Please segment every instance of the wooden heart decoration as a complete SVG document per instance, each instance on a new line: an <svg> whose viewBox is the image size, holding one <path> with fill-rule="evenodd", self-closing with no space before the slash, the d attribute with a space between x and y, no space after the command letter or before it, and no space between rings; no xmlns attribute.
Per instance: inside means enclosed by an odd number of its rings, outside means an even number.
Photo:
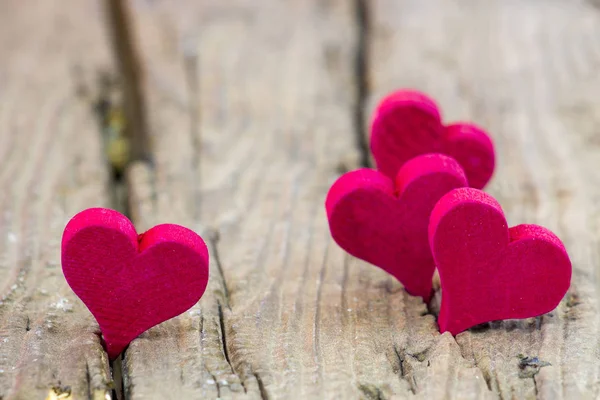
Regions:
<svg viewBox="0 0 600 400"><path fill-rule="evenodd" d="M494 170L495 160L493 143L487 133L481 128L471 123L457 123L444 126L441 120L441 113L433 100L422 93L410 90L400 90L390 94L382 100L375 111L371 127L370 147L378 169L392 179L405 162L419 155L427 153L441 153L451 156L459 162L466 174L470 187L483 188L491 178Z"/></svg>
<svg viewBox="0 0 600 400"><path fill-rule="evenodd" d="M62 268L67 282L78 297L84 302L99 324L110 360L116 358L131 341L146 330L162 322L181 314L196 304L206 289L209 273L209 255L204 241L194 232L181 226L169 224L158 225L138 236L132 223L124 216L112 209L92 208L83 211L73 217L66 226L62 239Z"/></svg>
<svg viewBox="0 0 600 400"><path fill-rule="evenodd" d="M466 177L460 165L452 158L439 154L421 155L406 163L399 171L394 182L380 172L368 169L362 169L344 174L330 188L326 201L326 207L331 234L338 245L352 255L383 269L398 279L410 294L420 296L428 300L432 293L432 278L435 267L429 247L427 232L428 223L431 211L438 200L451 189L467 185Z"/></svg>
<svg viewBox="0 0 600 400"><path fill-rule="evenodd" d="M458 188L443 196L432 211L429 228L429 238L432 251L440 276L442 292L441 307L438 322L441 332L448 331L455 335L473 326L494 320L517 319L539 316L554 309L565 295L570 285L572 266L563 243L550 231L538 225L519 225L509 229L501 207L493 197L479 190L471 188Z"/></svg>

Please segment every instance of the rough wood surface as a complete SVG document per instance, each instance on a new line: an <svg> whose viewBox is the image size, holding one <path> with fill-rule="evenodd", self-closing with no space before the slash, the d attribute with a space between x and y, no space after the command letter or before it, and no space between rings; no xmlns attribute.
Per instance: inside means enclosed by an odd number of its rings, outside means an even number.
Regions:
<svg viewBox="0 0 600 400"><path fill-rule="evenodd" d="M186 315L152 330L131 344L125 358L125 390L130 399L195 396L249 398L594 398L598 393L598 358L597 223L585 216L597 214L594 168L600 155L592 132L597 105L593 92L599 83L593 72L598 58L593 46L600 26L597 11L589 3L573 2L383 1L366 2L369 20L367 80L372 91L365 112L386 92L400 86L412 86L435 95L450 119L471 119L490 129L499 152L499 166L490 191L503 204L510 224L536 222L554 230L565 242L575 264L573 289L555 312L537 319L493 323L457 336L438 335L434 317L420 300L407 295L397 283L380 271L345 255L330 239L322 204L328 187L342 169L355 168L360 157L355 143L357 92L363 80L354 71L360 32L354 1L339 1L233 2L220 6L206 2L183 3L175 10L165 2L139 3L135 11L152 97L150 112L155 142L155 169L139 164L129 174L133 212L137 223L148 227L160 220L186 224L211 239L213 258L210 288L200 304Z"/></svg>
<svg viewBox="0 0 600 400"><path fill-rule="evenodd" d="M396 300L407 297L385 274L350 260L329 238L324 205L325 195L342 161L357 166L353 122L354 96L353 60L357 33L351 1L311 2L301 1L282 3L277 1L228 3L190 2L176 11L163 2L137 6L136 13L142 52L146 60L148 83L154 93L151 104L156 152L155 171L139 165L128 177L132 183L132 212L138 223L148 226L165 219L201 230L212 243L211 283L198 308L181 318L152 331L131 345L124 360L126 394L135 400L150 396L187 396L268 398L336 396L355 397L364 391L375 394L374 384L399 389L404 384L396 372L398 364L388 326L398 318L388 317L389 305L382 295L393 286ZM187 102L193 93L190 82L199 82L199 105L191 112L201 114L201 125L195 130ZM373 334L368 324L385 328ZM196 80L185 74L199 74Z"/></svg>
<svg viewBox="0 0 600 400"><path fill-rule="evenodd" d="M188 6L176 12L158 4L137 8L141 35L156 97L152 112L158 146L155 176L146 170L138 171L147 184L134 186L148 202L140 201L140 222L172 217L214 229L213 251L219 262L213 265L212 291L203 300L195 315L179 319L179 340L159 328L131 346L127 367L132 399L158 393L200 393L231 397L286 397L445 398L595 398L598 390L598 296L596 290L597 226L582 210L595 216L594 200L597 196L591 167L598 159L592 128L596 103L591 88L599 86L592 70L599 54L593 52L598 15L591 4L570 2L383 1L367 2L370 20L367 80L372 91L366 111L386 92L402 85L424 90L436 97L450 119L471 119L491 129L499 154L499 168L490 190L504 206L510 223L531 222L551 227L565 242L576 265L572 290L556 311L538 319L494 323L454 337L437 334L435 320L419 300L406 295L395 282L373 268L346 257L329 239L321 203L341 161L347 169L356 167L353 144L353 92L360 84L352 66L359 31L351 4L343 2L235 3L226 7ZM191 69L199 74L200 105L189 105L194 89L186 86L186 64L198 59ZM200 129L195 131L189 110L202 115ZM552 364L542 368L526 355ZM180 375L180 381L171 385L166 377ZM201 170L188 169L200 158Z"/></svg>
<svg viewBox="0 0 600 400"><path fill-rule="evenodd" d="M600 14L594 1L477 0L230 0L138 1L130 1L144 71L153 162L133 164L126 174L131 215L140 232L162 221L184 225L202 234L211 250L211 277L205 297L189 312L152 329L130 344L122 361L126 399L248 398L483 399L596 399L600 394L599 248L600 146L596 133L599 117ZM553 230L564 241L574 263L573 287L557 310L538 319L489 323L456 336L438 334L435 320L440 294L429 309L382 271L348 256L330 239L324 205L326 191L338 175L367 159L359 129L382 94L401 86L410 86L435 96L448 120L470 119L490 130L498 152L498 168L489 190L502 204L510 225L525 222L541 224ZM73 398L107 398L110 372L92 317L66 286L58 265L60 234L69 217L85 207L110 205L98 131L87 105L75 96L72 67L79 63L86 71L107 61L107 46L101 39L99 1L15 1L0 3L0 202L1 208L0 398L18 399L45 398L53 386L71 386ZM361 9L367 10L367 31L360 25ZM366 69L356 65L366 55Z"/></svg>
<svg viewBox="0 0 600 400"><path fill-rule="evenodd" d="M106 62L108 55L102 41L98 13L92 3L78 0L26 1L9 0L0 3L0 327L0 398L29 400L71 394L71 398L105 399L109 392L110 371L107 358L100 344L96 323L85 307L70 290L62 275L60 261L60 241L64 225L75 212L92 205L108 206L107 178L97 126L88 104L78 97L73 77L76 69L87 69Z"/></svg>
<svg viewBox="0 0 600 400"><path fill-rule="evenodd" d="M597 138L600 78L596 72L599 61L600 13L593 1L459 1L377 0L371 3L371 42L369 80L371 84L370 110L380 96L395 87L410 86L426 91L439 100L447 120L471 119L491 131L498 153L497 171L488 189L502 205L510 225L524 222L541 224L551 229L563 240L572 259L574 271L571 290L556 311L535 320L499 322L458 335L456 340L465 363L479 367L492 397L558 399L597 398L600 390L599 377L600 355L598 337L599 324L598 259L600 227L598 217L599 175L594 171L600 160L600 143ZM452 369L438 379L417 379L417 385L430 387L440 397L445 393L457 398L476 397L461 388L470 381ZM519 368L528 362L517 358L519 353L551 363L534 376L535 368Z"/></svg>

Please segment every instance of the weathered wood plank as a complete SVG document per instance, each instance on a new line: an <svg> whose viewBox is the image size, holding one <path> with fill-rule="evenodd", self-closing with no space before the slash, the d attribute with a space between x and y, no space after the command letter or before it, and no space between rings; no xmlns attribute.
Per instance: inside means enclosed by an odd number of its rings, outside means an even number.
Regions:
<svg viewBox="0 0 600 400"><path fill-rule="evenodd" d="M398 2L379 0L370 4L372 30L369 77L373 90L369 109L382 94L398 86L414 86L436 95L450 118L472 118L491 129L499 151L500 167L490 191L503 203L510 223L537 222L555 230L564 240L575 262L574 289L555 313L529 321L497 323L456 337L437 334L434 318L419 300L405 294L399 285L378 270L345 256L330 240L321 202L340 165L354 169L358 156L352 135L355 78L353 68L357 28L350 2L234 2L226 6L204 3L181 3L176 10L161 2L138 4L135 11L149 81L156 162L154 169L140 164L129 172L133 216L141 229L166 220L190 226L210 238L213 259L211 284L202 302L188 314L159 326L132 343L125 357L126 390L131 399L192 396L221 397L261 397L472 398L592 397L597 389L597 294L595 290L598 228L580 212L581 208L596 216L596 191L583 180L596 181L588 166L597 163L591 125L572 116L578 113L593 117L596 106L591 91L596 78L586 74L596 55L587 47L595 32L596 13L586 4L494 2L484 6L473 1ZM553 364L536 374L519 369L518 354L534 355ZM549 38L560 25L573 37L569 47L557 45ZM579 60L575 67L565 67L564 59ZM566 52L579 44L582 50L571 55ZM561 135L568 128L578 134Z"/></svg>
<svg viewBox="0 0 600 400"><path fill-rule="evenodd" d="M399 285L379 270L347 257L330 239L324 209L325 193L339 173L339 167L356 168L359 157L354 135L355 88L354 63L358 30L352 1L301 1L281 2L274 1L213 3L188 2L175 9L162 2L136 6L138 31L152 94L151 112L156 151L155 170L139 165L130 172L132 211L139 226L148 227L160 221L182 223L206 234L212 232L212 276L209 290L196 309L145 334L132 343L125 357L126 389L131 399L192 396L271 398L375 398L410 394L413 382L401 376L405 364L410 370L412 359L431 345L434 320L420 300L406 295ZM431 351L445 354L431 369L439 371L455 366L449 360L459 355L459 347L447 338ZM196 132L189 110L194 91L185 85L195 80L184 74L190 69L199 74L199 105L191 111L200 113L201 128ZM477 390L487 390L482 378ZM199 170L193 168L196 157L200 162ZM463 373L480 373L475 367ZM395 351L408 348L415 353Z"/></svg>
<svg viewBox="0 0 600 400"><path fill-rule="evenodd" d="M100 29L101 17L93 3L79 0L42 0L38 1L2 1L0 7L0 228L0 399L44 399L55 386L58 394L64 394L69 386L72 397L79 399L105 399L109 392L110 373L106 356L101 347L96 323L85 307L72 292L63 278L60 265L60 242L63 228L70 217L82 208L108 205L107 178L98 128L87 103L78 98L73 77L76 66L89 72L109 59Z"/></svg>
<svg viewBox="0 0 600 400"><path fill-rule="evenodd" d="M565 243L574 263L573 283L570 291L557 310L538 319L500 322L458 335L456 339L464 361L480 368L492 395L502 398L597 398L600 392L599 373L600 357L598 337L599 227L597 200L600 192L595 166L599 165L600 150L595 127L600 106L597 94L600 89L600 78L596 72L599 61L600 13L594 3L582 1L515 1L377 0L370 3L372 21L369 80L371 89L368 111L372 110L377 100L388 91L400 87L413 87L426 91L438 99L448 120L472 119L490 129L498 151L498 169L489 190L502 204L510 224L538 223L553 229ZM419 387L430 387L436 397L463 398L476 397L456 386L466 384L463 376L443 373L435 379L430 375L414 376ZM553 364L538 371L519 368L519 352ZM431 360L429 353L423 361Z"/></svg>

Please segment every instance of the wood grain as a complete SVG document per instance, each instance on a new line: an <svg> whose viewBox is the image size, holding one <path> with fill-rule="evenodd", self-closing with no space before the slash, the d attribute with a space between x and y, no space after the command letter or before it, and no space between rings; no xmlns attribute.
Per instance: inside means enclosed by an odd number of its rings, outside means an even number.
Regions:
<svg viewBox="0 0 600 400"><path fill-rule="evenodd" d="M53 392L79 399L105 399L109 394L110 373L107 358L100 344L97 326L90 313L71 291L63 277L60 264L60 239L65 224L74 213L85 207L108 205L107 176L103 160L100 136L88 103L77 97L74 70L93 71L95 67L105 65L108 57L100 29L100 15L92 3L78 0L22 1L10 0L0 3L0 154L0 349L0 399L44 399Z"/></svg>
<svg viewBox="0 0 600 400"><path fill-rule="evenodd" d="M448 120L471 119L490 130L498 152L498 167L489 190L503 206L510 225L527 222L541 224L551 229L564 241L573 262L574 272L571 290L557 310L538 319L500 322L458 335L456 341L466 362L479 368L492 396L504 398L540 398L544 399L597 398L599 393L598 308L599 294L598 241L600 229L598 222L598 176L593 166L598 164L600 151L595 129L600 103L596 94L600 86L600 80L595 72L600 60L598 45L600 14L592 2L491 1L483 3L472 0L444 1L410 1L376 0L371 4L370 95L368 110L372 109L378 98L393 88L408 86L426 91L438 99ZM469 381L455 376L447 383L439 386L435 380L416 380L419 384L434 387L440 397L466 398L474 396L456 389ZM538 357L552 365L539 369L524 366L518 354Z"/></svg>
<svg viewBox="0 0 600 400"><path fill-rule="evenodd" d="M140 232L160 222L178 223L200 232L212 248L211 280L206 295L192 310L147 332L129 346L123 362L125 397L130 399L155 398L457 398L596 398L600 394L599 283L600 176L594 167L600 163L597 134L600 16L596 3L580 1L375 0L367 2L369 22L367 76L357 76L356 57L362 52L356 4L350 0L231 1L224 5L207 1L182 1L174 8L165 0L131 3L147 82L149 127L155 151L153 163L135 163L127 173L131 214ZM383 94L402 85L424 90L437 98L449 120L471 119L489 129L496 144L499 167L489 190L502 204L510 225L528 221L549 227L564 241L574 263L573 287L557 310L541 318L491 323L456 336L438 334L435 318L420 299L407 295L400 285L380 270L347 256L330 238L323 204L327 190L341 171L358 167L361 158L355 110L363 104L364 82L370 83L364 118ZM72 79L75 64L89 72L109 59L100 27L100 3L84 1L9 1L0 4L0 200L1 210L0 397L14 399L44 398L53 387L70 388L73 398L108 398L111 374L92 317L66 286L58 265L60 234L69 217L83 208L109 205L108 182L99 136L87 103L76 96Z"/></svg>
<svg viewBox="0 0 600 400"><path fill-rule="evenodd" d="M556 312L531 320L493 323L454 337L438 334L435 319L420 300L406 294L400 285L377 269L346 256L330 239L323 206L326 191L341 169L356 168L360 153L355 143L357 94L363 80L354 73L360 33L354 2L340 1L230 2L225 7L206 2L182 2L176 10L164 2L138 3L134 11L151 95L149 112L156 150L154 166L138 164L129 173L132 212L140 230L159 222L181 223L203 234L211 243L213 263L210 287L198 306L185 315L152 330L131 344L125 358L125 388L130 399L200 396L227 398L568 398L593 398L598 392L597 233L597 193L593 168L599 158L593 133L597 105L592 90L599 85L592 69L596 64L597 10L583 2L546 2L404 1L380 0L368 3L370 26L367 80L372 91L365 112L385 93L399 86L412 86L435 95L449 119L472 119L491 131L499 153L499 167L490 191L504 206L510 225L522 222L540 223L557 232L571 253L575 268L573 288ZM541 369L519 353L552 363Z"/></svg>
<svg viewBox="0 0 600 400"><path fill-rule="evenodd" d="M205 396L211 398L375 398L410 393L412 382L401 375L403 360L428 348L435 323L420 300L409 296L385 273L350 258L331 241L325 214L325 193L342 168L358 167L354 120L356 81L354 70L358 34L353 1L301 1L231 2L222 7L209 2L182 3L180 10L171 8L164 1L138 5L135 11L152 96L150 111L156 150L154 168L138 164L129 174L133 201L131 209L138 224L148 226L161 221L182 223L202 233L212 242L212 276L207 293L195 310L145 334L131 344L124 360L126 394L132 399ZM199 107L195 110L186 103L194 98L186 65L197 59ZM460 348L445 341L434 350L456 355ZM193 129L194 112L201 115L199 131ZM433 368L448 369L449 359L438 362ZM192 168L199 159L199 169Z"/></svg>

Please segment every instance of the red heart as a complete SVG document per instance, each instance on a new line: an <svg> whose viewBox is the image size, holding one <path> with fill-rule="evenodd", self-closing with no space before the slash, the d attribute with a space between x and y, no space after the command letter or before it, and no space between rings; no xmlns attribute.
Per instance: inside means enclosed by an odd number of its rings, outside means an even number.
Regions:
<svg viewBox="0 0 600 400"><path fill-rule="evenodd" d="M493 197L481 191L470 188L460 188L452 191L443 196L432 211L429 228L429 238L433 255L440 275L442 294L441 308L438 320L440 332L448 331L455 335L475 325L495 320L528 318L547 313L556 307L570 286L571 272L571 263L565 248L561 241L549 230L537 225L519 225L509 229L501 207Z"/></svg>
<svg viewBox="0 0 600 400"><path fill-rule="evenodd" d="M435 267L428 243L427 230L430 213L437 201L451 189L467 185L466 178L463 171L457 162L451 158L440 154L431 154L418 157L408 162L400 169L394 182L381 173L370 169L362 169L344 174L334 184L329 191L326 201L326 207L332 236L339 246L352 255L379 267L396 277L403 284L408 292L428 300L431 294L432 278Z"/></svg>
<svg viewBox="0 0 600 400"><path fill-rule="evenodd" d="M86 305L98 322L103 335L109 357L115 359L131 341L146 330L189 309L200 299L206 288L209 273L208 268L209 257L205 243L196 233L184 227L169 224L159 225L138 236L133 225L126 217L115 211L101 208L93 208L80 212L71 219L64 230L62 241L62 267L66 280L75 293Z"/></svg>
<svg viewBox="0 0 600 400"><path fill-rule="evenodd" d="M483 188L491 178L494 170L495 159L492 141L484 130L471 123L457 123L446 126L442 124L439 109L433 100L420 92L408 90L399 90L385 97L375 111L371 129L370 144L378 169L392 179L404 163L416 156L427 153L443 153L455 158L465 170L470 187Z"/></svg>

